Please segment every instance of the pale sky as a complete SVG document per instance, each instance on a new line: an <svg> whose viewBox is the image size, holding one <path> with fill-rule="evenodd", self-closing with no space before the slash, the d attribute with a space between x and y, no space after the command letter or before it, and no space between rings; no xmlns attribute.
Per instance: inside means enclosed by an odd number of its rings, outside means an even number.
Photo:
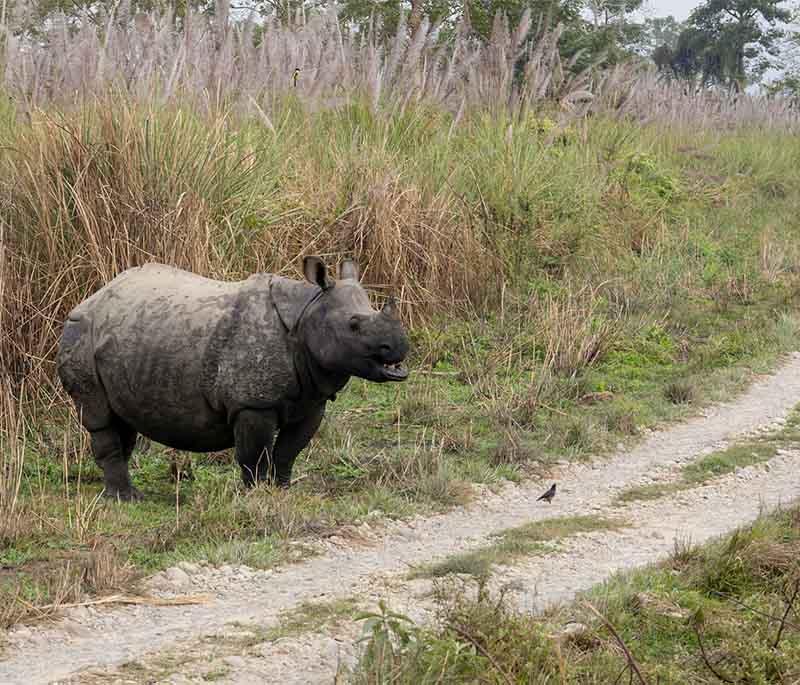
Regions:
<svg viewBox="0 0 800 685"><path fill-rule="evenodd" d="M676 20L681 21L686 19L691 11L701 3L699 0L645 0L643 8L645 16L666 16L670 15L674 16Z"/></svg>

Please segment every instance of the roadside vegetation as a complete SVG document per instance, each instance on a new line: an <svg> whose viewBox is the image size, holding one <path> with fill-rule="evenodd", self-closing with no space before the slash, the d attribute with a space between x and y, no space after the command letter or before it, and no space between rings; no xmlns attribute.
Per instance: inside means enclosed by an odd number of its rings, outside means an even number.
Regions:
<svg viewBox="0 0 800 685"><path fill-rule="evenodd" d="M179 34L157 34L163 59L175 77L167 84L149 62L137 74L119 55L151 40L136 28L88 28L57 57L5 44L4 59L30 65L8 75L0 104L0 625L46 616L60 604L130 586L143 574L187 559L268 567L313 553L302 543L352 523L436 511L467 501L480 485L545 475L553 460L584 459L738 391L797 345L799 148L793 111L760 99L684 98L680 89L617 69L601 78L569 77L547 33L525 78L550 87L518 91L511 76L523 46L516 33L498 31L487 48L446 62L435 89L433 45L402 48L393 78L376 82L370 61L390 59L353 39L343 39L334 21L317 21L298 27L273 27L273 72L261 68L246 43L225 34L231 60L210 61L214 32L198 37L195 59L187 58ZM414 340L411 380L392 388L354 381L331 408L320 433L299 460L291 492L243 491L230 453L184 456L142 439L135 455L134 480L148 500L132 507L105 502L86 438L55 380L53 360L62 324L69 309L124 268L156 259L216 278L235 279L261 269L296 276L300 256L320 253L331 263L353 254L376 301L395 293ZM343 40L324 72L291 85L291 55ZM36 79L36 64L48 66L47 78ZM496 65L494 49L510 56Z"/></svg>
<svg viewBox="0 0 800 685"><path fill-rule="evenodd" d="M660 683L793 683L800 677L800 628L797 616L800 606L800 570L797 559L800 542L800 510L791 508L765 518L717 542L700 547L678 546L670 559L661 564L616 577L571 604L538 617L515 609L508 594L489 592L485 577L467 585L451 579L437 583L437 627L423 629L385 605L375 614L361 615L368 639L359 665L349 682L376 684L488 682L493 683L636 683L642 685Z"/></svg>

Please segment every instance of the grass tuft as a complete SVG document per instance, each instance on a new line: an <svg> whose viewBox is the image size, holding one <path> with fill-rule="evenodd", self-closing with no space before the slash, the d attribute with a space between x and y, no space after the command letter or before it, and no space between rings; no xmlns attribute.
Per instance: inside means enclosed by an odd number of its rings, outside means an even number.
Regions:
<svg viewBox="0 0 800 685"><path fill-rule="evenodd" d="M582 533L586 533L603 530L615 530L625 525L623 522L596 516L576 516L548 519L534 522L515 528L509 529L493 536L497 541L472 551L453 555L439 562L420 566L411 572L409 578L438 578L452 574L461 574L482 577L489 574L493 565L507 565L522 557L545 553L553 547L547 544Z"/></svg>
<svg viewBox="0 0 800 685"><path fill-rule="evenodd" d="M334 627L337 622L353 618L357 614L358 602L353 598L346 598L323 602L305 602L281 615L278 625L266 632L265 639L272 641L288 637L292 637L315 631L321 631L326 628Z"/></svg>
<svg viewBox="0 0 800 685"><path fill-rule="evenodd" d="M674 381L666 386L665 391L665 395L670 402L676 405L692 404L696 394L693 386L687 382L681 381Z"/></svg>

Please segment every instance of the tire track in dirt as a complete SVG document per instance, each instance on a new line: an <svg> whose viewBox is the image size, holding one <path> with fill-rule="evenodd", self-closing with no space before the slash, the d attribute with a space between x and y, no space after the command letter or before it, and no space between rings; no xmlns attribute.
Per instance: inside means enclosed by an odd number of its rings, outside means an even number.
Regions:
<svg viewBox="0 0 800 685"><path fill-rule="evenodd" d="M73 621L70 628L57 624L17 644L0 666L0 683L79 682L71 677L88 668L112 667L224 629L231 622L265 625L275 623L280 613L305 601L331 600L335 598L381 596L390 592L404 598L411 609L418 600L407 586L397 594L389 590L409 565L433 560L480 545L488 535L534 520L605 511L617 491L640 483L658 470L669 469L723 443L782 419L800 399L800 355L795 354L775 375L759 379L735 401L709 409L705 415L652 435L634 449L594 463L568 465L553 479L559 482L559 495L550 506L535 501L544 484L538 482L506 487L499 493L439 516L389 523L376 543L368 547L347 546L329 549L325 554L300 564L285 567L244 587L233 587L211 604L172 608L142 606L118 609L93 616L83 624ZM745 491L735 478L728 490L688 507L680 502L693 494L682 493L654 508L658 536L648 537L648 526L611 533L586 535L564 544L565 552L534 560L525 578L539 578L522 604L533 608L555 599L564 599L618 570L650 561L664 555L664 545L672 546L671 532L692 523L696 542L731 529L755 517L759 506L751 491L760 492L767 506L800 496L800 485L794 475L797 463L792 453L785 453L772 460L770 470L749 481ZM596 537L598 550L619 538L603 562L602 555L583 555L591 573L569 568L569 546ZM638 504L619 510L629 517L656 505ZM251 680L232 680L228 682L271 682L266 672ZM291 674L284 670L276 682L289 683ZM314 682L307 671L299 682Z"/></svg>

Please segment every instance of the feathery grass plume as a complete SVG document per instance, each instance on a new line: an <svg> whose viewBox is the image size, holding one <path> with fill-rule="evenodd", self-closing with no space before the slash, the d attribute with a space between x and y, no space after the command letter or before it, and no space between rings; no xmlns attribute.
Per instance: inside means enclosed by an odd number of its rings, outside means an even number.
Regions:
<svg viewBox="0 0 800 685"><path fill-rule="evenodd" d="M214 18L190 10L178 26L171 12L138 13L132 18L126 5L105 16L98 13L72 21L55 11L34 35L23 29L30 26L30 14L16 7L7 24L0 59L5 66L2 81L5 88L29 109L53 102L73 102L105 92L112 85L138 99L183 100L198 106L248 105L250 96L263 103L296 93L307 106L318 109L368 97L376 108L380 103L402 108L412 99L434 103L456 112L462 103L494 111L506 107L532 107L555 100L578 117L591 106L592 111L675 125L738 127L755 125L796 129L799 116L788 100L714 91L690 92L684 84L666 82L651 70L624 64L603 72L593 68L575 74L574 60L564 65L557 49L564 27L535 28L528 10L513 29L504 15L496 14L489 42L475 41L461 26L449 44L439 40L439 30L425 19L410 39L403 20L387 46L381 45L374 27L361 36L343 27L334 9L307 15L301 10L293 23L268 20L258 28L252 15L241 19L231 17L228 0L218 0ZM297 66L304 71L296 89L292 76ZM526 56L522 74L514 75L517 63Z"/></svg>

